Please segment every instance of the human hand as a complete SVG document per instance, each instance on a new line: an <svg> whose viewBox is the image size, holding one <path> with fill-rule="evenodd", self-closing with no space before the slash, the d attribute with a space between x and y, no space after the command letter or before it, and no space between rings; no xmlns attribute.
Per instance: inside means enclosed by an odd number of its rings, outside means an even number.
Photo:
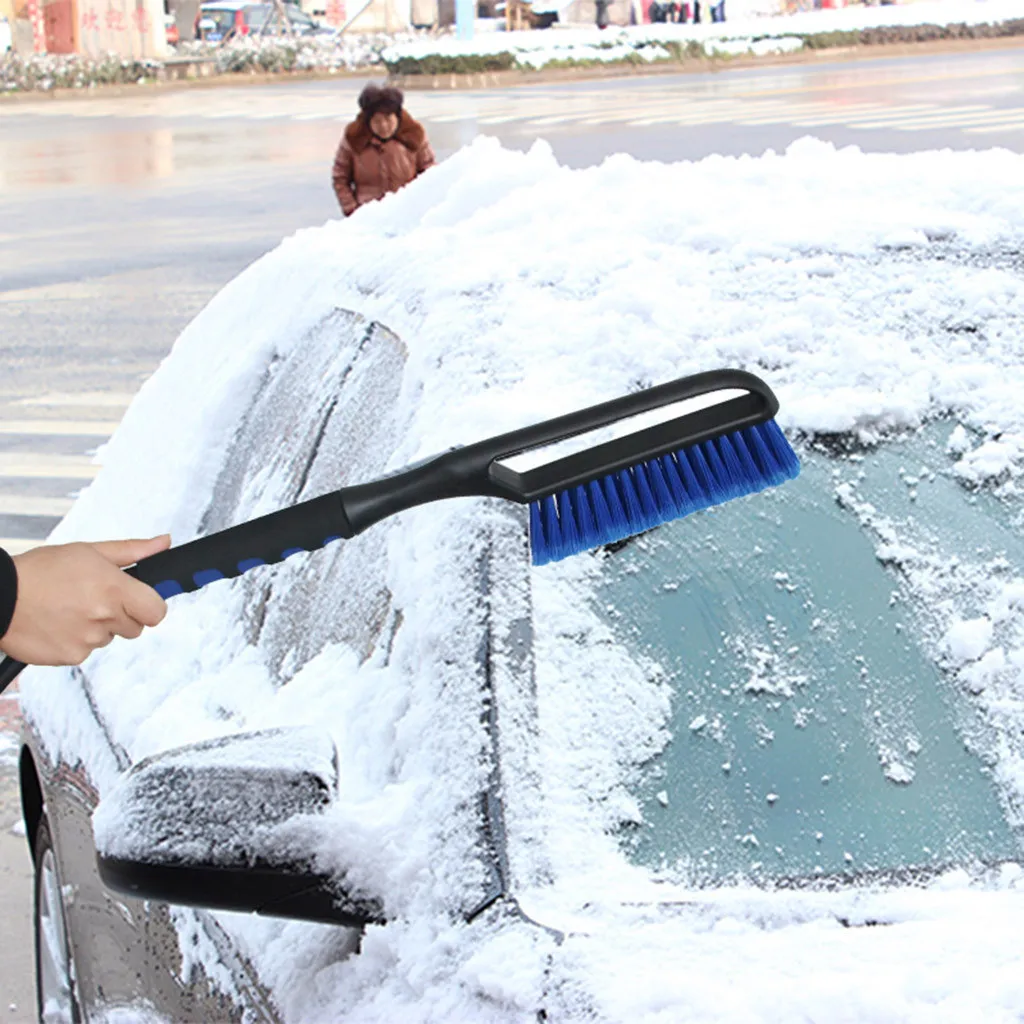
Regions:
<svg viewBox="0 0 1024 1024"><path fill-rule="evenodd" d="M156 626L166 614L166 603L155 590L123 572L122 568L165 549L171 544L169 534L155 538L47 546L32 549L13 558L18 576L17 600L9 628L0 641L0 651L21 662L39 665L79 665L94 649L106 646L116 636L137 638L146 626Z"/></svg>

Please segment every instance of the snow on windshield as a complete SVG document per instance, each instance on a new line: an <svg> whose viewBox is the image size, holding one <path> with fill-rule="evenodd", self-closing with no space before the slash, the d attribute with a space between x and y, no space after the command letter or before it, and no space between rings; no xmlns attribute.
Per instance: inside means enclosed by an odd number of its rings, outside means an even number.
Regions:
<svg viewBox="0 0 1024 1024"><path fill-rule="evenodd" d="M105 467L56 532L54 540L172 532L177 543L193 537L261 374L335 308L352 310L395 331L409 349L399 400L404 431L388 467L689 373L727 365L764 375L781 399L780 423L792 434L845 434L867 443L946 414L963 424L949 461L964 481L1015 496L1024 466L1023 326L1024 158L1002 151L870 156L805 138L782 154L660 165L619 155L587 171L561 168L543 142L524 155L483 137L396 195L347 219L297 233L240 275L188 327L99 457ZM132 645L116 643L85 666L101 691L107 729L132 757L281 719L314 722L334 732L343 766L349 714L399 745L357 749L365 775L390 780L400 761L404 794L385 809L367 801L362 822L363 877L384 884L411 915L368 931L358 957L337 956L323 927L220 917L250 955L288 1020L534 1020L537 1005L562 1019L755 1021L830 1020L1011 1020L1023 1006L1017 941L1024 902L1020 871L1010 866L981 889L957 875L928 890L831 897L731 889L695 898L680 889L657 894L693 907L667 919L642 907L656 893L650 874L629 863L607 831L631 811L625 778L664 745L669 692L656 666L631 659L588 608L600 562L585 555L532 574L540 736L533 827L555 884L526 878L523 905L569 934L562 947L521 923L456 925L415 895L439 885L426 822L443 807L433 760L414 757L419 729L445 724L444 689L414 684L444 667L445 645L429 642L388 673L342 643L321 651L280 693L243 643L230 584L173 602L166 624ZM921 553L903 560L921 603L941 621L953 671L972 673L979 702L1001 710L1000 783L1024 798L1017 711L1024 699L1024 578L976 573L980 592L948 587ZM457 515L438 505L407 513L384 547L382 571L411 637L458 636L466 602L446 603L476 505ZM88 710L68 699L62 672L37 670L25 675L23 702L51 750L75 750L104 790L114 779L109 758L81 720ZM852 489L837 495L890 554L904 540ZM209 673L206 701L186 701L161 667L169 659L190 683ZM235 714L213 698L213 682L233 695ZM891 926L863 931L842 926L881 919Z"/></svg>

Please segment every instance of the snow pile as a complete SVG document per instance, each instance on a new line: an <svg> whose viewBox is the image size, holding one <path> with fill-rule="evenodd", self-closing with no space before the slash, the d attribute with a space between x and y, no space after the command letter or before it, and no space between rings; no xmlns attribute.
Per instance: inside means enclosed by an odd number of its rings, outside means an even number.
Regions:
<svg viewBox="0 0 1024 1024"><path fill-rule="evenodd" d="M342 806L317 851L324 865L359 867L361 886L385 888L392 922L369 930L354 957L350 939L319 926L221 917L291 1021L532 1021L543 1004L552 1019L715 1022L1019 1020L1024 1004L1018 952L1024 881L1012 866L976 881L956 873L932 888L828 893L696 892L656 881L626 859L608 829L638 815L629 773L663 747L671 690L656 666L633 661L588 603L600 562L581 557L531 573L538 718L531 746L505 781L515 887L530 915L569 933L563 946L520 920L485 917L468 928L443 912L472 860L440 860L473 842L462 823L482 780L476 649L481 621L480 556L506 515L489 502L464 501L416 508L321 556L291 560L264 583L249 578L173 601L166 623L134 643L114 643L84 670L112 740L133 760L180 744L272 725L317 724L336 740ZM393 468L417 458L692 372L733 365L764 375L781 399L780 423L792 432L854 435L867 443L943 414L964 424L953 457L967 460L985 442L1024 434L1023 283L1014 255L1024 244L1024 157L1004 152L872 156L804 139L784 153L659 166L619 155L583 172L560 167L544 143L521 155L483 137L399 193L347 220L300 232L244 272L191 323L100 456L105 467L57 531L55 540L146 534L170 528L179 544L203 529L205 508L276 367L306 365L281 403L293 417L279 447L314 428L358 333L316 333L341 308L387 326L408 346L404 370L382 362L361 415L366 438L324 438L323 459L349 444L337 467L312 465L313 487ZM1014 751L1024 693L1024 579L927 564L849 490L846 504L893 552L904 551L922 608L940 608L948 642L937 654L985 672L1003 710L992 726L1004 743L997 781L1007 794L1024 794L1024 760ZM103 793L116 782L117 765L66 672L37 670L24 674L23 705L49 749L80 758ZM248 468L237 509L260 512L287 498L287 455ZM999 486L1011 489L1024 471L1024 455L1007 446ZM525 562L507 558L495 599L526 578ZM354 573L308 607L294 607L341 569ZM512 721L531 705L525 682L512 709ZM369 358L387 347L379 335L359 349ZM678 904L671 914L640 905L658 898Z"/></svg>

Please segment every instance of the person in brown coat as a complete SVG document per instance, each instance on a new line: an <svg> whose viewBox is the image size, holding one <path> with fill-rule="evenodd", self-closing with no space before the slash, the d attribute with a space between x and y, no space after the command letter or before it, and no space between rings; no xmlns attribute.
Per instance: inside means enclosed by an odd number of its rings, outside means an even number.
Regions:
<svg viewBox="0 0 1024 1024"><path fill-rule="evenodd" d="M360 206L401 188L435 163L435 157L423 127L403 109L403 94L399 89L370 83L362 91L359 98L360 115L345 130L334 161L332 178L333 186L344 215L349 216Z"/></svg>

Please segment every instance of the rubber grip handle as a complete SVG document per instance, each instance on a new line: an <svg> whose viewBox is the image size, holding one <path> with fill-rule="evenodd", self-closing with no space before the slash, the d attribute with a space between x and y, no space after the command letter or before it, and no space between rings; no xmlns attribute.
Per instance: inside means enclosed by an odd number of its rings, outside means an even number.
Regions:
<svg viewBox="0 0 1024 1024"><path fill-rule="evenodd" d="M338 493L331 493L223 530L146 558L125 570L130 575L156 589L165 599L183 593L193 592L217 580L236 577L258 566L279 563L293 554L319 549L334 540L351 538L352 532Z"/></svg>

